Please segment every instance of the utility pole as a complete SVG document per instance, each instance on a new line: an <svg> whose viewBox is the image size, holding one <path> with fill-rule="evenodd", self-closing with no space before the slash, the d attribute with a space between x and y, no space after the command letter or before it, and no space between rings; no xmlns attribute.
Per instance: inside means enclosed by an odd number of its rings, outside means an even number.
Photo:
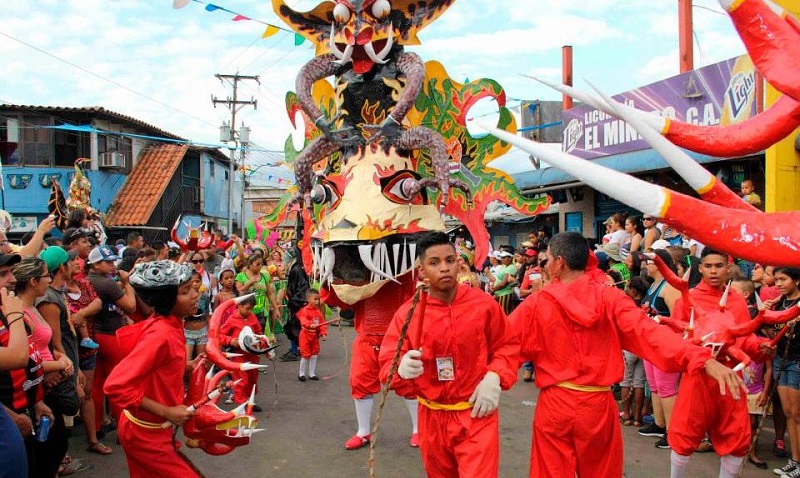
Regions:
<svg viewBox="0 0 800 478"><path fill-rule="evenodd" d="M257 101L252 96L250 100L238 100L238 82L246 80L251 80L256 81L260 86L259 76L238 75L238 71L236 74L214 74L220 81L227 80L231 81L233 88L233 96L223 100L218 99L212 94L212 102L215 108L219 104L225 105L231 112L231 121L229 126L224 124L220 128L220 140L226 142L233 142L232 146L228 146L230 154L229 175L228 220L228 233L233 234L233 221L235 170L235 152L238 148L238 138L236 128L236 114L242 107L251 105L257 110ZM240 216L240 222L244 231L244 210L242 210ZM242 153L242 168L244 171L244 156ZM243 181L243 186L242 195L244 195L244 188L245 184Z"/></svg>

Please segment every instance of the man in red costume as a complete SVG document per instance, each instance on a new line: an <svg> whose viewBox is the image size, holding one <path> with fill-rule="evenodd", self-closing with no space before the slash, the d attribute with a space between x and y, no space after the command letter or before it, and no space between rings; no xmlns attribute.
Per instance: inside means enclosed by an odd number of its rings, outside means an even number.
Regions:
<svg viewBox="0 0 800 478"><path fill-rule="evenodd" d="M729 395L720 393L719 386L709 377L702 374L689 374L682 378L669 428L668 441L671 448L672 478L683 477L691 456L706 434L710 436L715 452L721 457L719 477L735 477L749 449L751 431L747 400L735 400ZM706 312L718 311L726 287L728 256L706 247L701 254L700 271L702 275L702 281L689 293L697 307ZM757 362L763 363L774 354L774 348L769 346L769 340L752 335L736 339L736 346ZM726 312L732 314L736 323L751 321L746 300L737 293L727 294L725 305ZM690 318L690 306L681 298L676 303L673 318L688 324ZM726 355L719 360L727 367L734 368L739 363ZM696 328L700 328L705 317L696 310L695 315Z"/></svg>
<svg viewBox="0 0 800 478"><path fill-rule="evenodd" d="M462 476L491 478L498 476L499 456L499 414L495 412L498 406L501 389L506 390L516 382L519 363L519 340L499 304L477 288L459 286L457 279L459 268L455 247L444 233L433 231L418 241L420 279L429 281L430 293L425 305L416 308L406 337L400 351L402 358L392 384L409 388L419 397L420 449L428 477L455 478ZM380 352L381 380L387 381L397 347L400 333L412 303L408 301L397 310L386 333Z"/></svg>
<svg viewBox="0 0 800 478"><path fill-rule="evenodd" d="M159 261L138 264L130 276L130 282L140 296L155 312L148 320L121 329L118 334L120 347L130 351L109 376L103 389L110 401L123 410L119 423L118 432L132 478L159 477L167 478L200 476L178 454L173 444L173 428L161 426L165 421L177 425L184 425L193 415L184 404L184 373L187 367L185 341L182 324L182 318L195 312L199 296L191 282L192 273L189 267L168 261Z"/></svg>
<svg viewBox="0 0 800 478"><path fill-rule="evenodd" d="M384 285L371 297L361 300L352 306L341 302L331 289L322 289L323 301L330 306L337 306L354 311L356 336L352 345L350 373L350 381L351 395L354 400L358 428L356 433L344 443L347 450L354 450L369 444L370 436L371 417L374 400L373 396L381 390L381 384L379 378L380 367L378 359L380 347L392 316L399 306L414 294L414 284L410 273L398 278L400 284L388 283ZM409 444L414 448L419 446L417 414L417 402L414 393L402 387L394 387L395 393L404 398L412 423L412 430Z"/></svg>
<svg viewBox="0 0 800 478"><path fill-rule="evenodd" d="M692 345L647 317L623 291L606 285L595 267L587 267L592 261L584 238L578 233L568 232L555 235L549 242L546 268L553 281L550 285L526 299L509 318L521 337L521 359L531 360L536 368L536 385L541 390L534 418L530 477L568 477L621 477L623 463L621 430L618 423L618 409L610 390L611 385L620 381L623 374L622 348L648 360L664 371L684 371L688 375L705 373L738 400L745 392L742 380L730 369L713 359L709 349Z"/></svg>

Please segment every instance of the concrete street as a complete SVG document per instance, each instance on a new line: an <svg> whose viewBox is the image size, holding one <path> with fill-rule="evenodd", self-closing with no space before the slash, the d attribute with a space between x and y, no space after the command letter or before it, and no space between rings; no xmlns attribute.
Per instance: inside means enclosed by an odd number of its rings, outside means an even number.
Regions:
<svg viewBox="0 0 800 478"><path fill-rule="evenodd" d="M227 456L213 457L196 450L188 450L187 454L208 477L347 477L369 477L368 448L348 452L342 445L355 431L355 414L348 387L349 349L354 333L352 327L339 328L331 327L327 341L323 343L317 372L324 380L304 383L297 380L297 362L276 362L267 374L260 375L258 402L264 409L258 416L265 431L255 436L250 446L239 448ZM501 477L527 477L531 436L531 420L538 394L534 384L520 381L501 397ZM375 476L381 478L424 477L418 451L408 446L410 427L405 406L394 394L389 394L381 425L375 459ZM625 477L669 477L669 451L657 449L652 445L657 439L638 436L634 427L623 427L625 446ZM115 433L111 433L103 442L115 449L111 456L103 456L87 453L82 426L73 429L70 449L71 455L93 465L93 469L80 472L75 477L119 478L128 475L121 447L114 444ZM771 469L784 464L785 460L775 458L767 449L772 443L773 433L770 427L761 437L761 458L768 461L770 469L761 471L747 463L742 477L775 477ZM712 453L694 455L688 475L694 478L717 477L718 458ZM283 347L278 349L279 354L287 349Z"/></svg>

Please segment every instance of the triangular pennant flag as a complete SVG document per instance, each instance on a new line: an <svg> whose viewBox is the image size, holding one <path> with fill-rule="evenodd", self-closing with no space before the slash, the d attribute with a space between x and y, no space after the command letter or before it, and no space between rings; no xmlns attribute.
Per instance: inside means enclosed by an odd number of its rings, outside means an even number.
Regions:
<svg viewBox="0 0 800 478"><path fill-rule="evenodd" d="M190 0L173 0L173 9L180 9L188 5Z"/></svg>
<svg viewBox="0 0 800 478"><path fill-rule="evenodd" d="M205 10L211 12L218 10L223 9L222 7L210 3L205 5Z"/></svg>
<svg viewBox="0 0 800 478"><path fill-rule="evenodd" d="M252 19L248 17L240 14L236 14L232 19L232 21L239 21L250 20Z"/></svg>
<svg viewBox="0 0 800 478"><path fill-rule="evenodd" d="M296 47L304 43L305 39L302 35L295 33L294 43Z"/></svg>
<svg viewBox="0 0 800 478"><path fill-rule="evenodd" d="M267 25L267 27L263 33L262 34L262 38L267 38L276 34L280 31L279 28L273 25Z"/></svg>

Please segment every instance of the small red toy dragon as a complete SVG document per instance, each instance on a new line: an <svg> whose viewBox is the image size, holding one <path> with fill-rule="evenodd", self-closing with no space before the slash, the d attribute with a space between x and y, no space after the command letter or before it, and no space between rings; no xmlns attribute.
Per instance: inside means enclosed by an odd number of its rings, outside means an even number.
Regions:
<svg viewBox="0 0 800 478"><path fill-rule="evenodd" d="M182 251L186 252L191 251L197 251L211 247L214 243L214 236L204 229L205 224L202 224L196 228L191 227L188 223L184 222L188 230L188 234L183 238L178 237L177 231L182 218L179 216L170 232L171 240L179 245Z"/></svg>

